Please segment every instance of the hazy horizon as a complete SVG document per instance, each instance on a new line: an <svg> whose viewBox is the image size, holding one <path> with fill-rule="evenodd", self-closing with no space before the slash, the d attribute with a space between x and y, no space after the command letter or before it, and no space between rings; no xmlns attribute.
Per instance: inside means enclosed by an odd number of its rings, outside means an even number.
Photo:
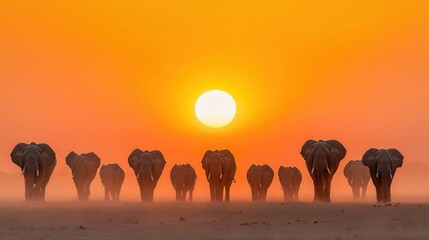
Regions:
<svg viewBox="0 0 429 240"><path fill-rule="evenodd" d="M232 186L232 200L250 199L250 191L244 174L251 164L269 164L276 173L280 165L297 166L303 174L302 199L311 200L313 187L299 150L307 139L337 139L349 150L333 180L332 199L345 199L352 194L341 171L348 160L360 159L368 148L397 148L405 156L403 167L398 169L392 187L392 199L416 196L429 197L429 190L426 186L429 154L427 147L429 112L429 66L429 28L428 1L404 2L400 1L316 2L310 5L303 2L247 3L193 1L182 3L169 1L85 2L78 1L66 2L49 0L42 2L0 1L0 8L0 172L13 173L20 171L10 160L10 152L18 142L46 142L56 151L58 163L47 189L47 199L73 199L75 192L64 158L70 152L94 152L100 156L102 163L118 162L126 172L123 199L138 200L138 187L126 160L134 148L162 150L167 163L155 193L155 201L173 199L173 189L169 181L169 171L174 164L189 163L197 170L196 200L208 201L208 186L199 162L207 149L230 149L237 159L237 183ZM193 106L201 94L214 88L228 92L235 99L237 106L236 118L227 126L219 129L209 129L197 121ZM0 199L23 199L24 190L22 178L14 187L0 181L0 189L8 189L13 192L0 191ZM268 199L280 199L281 193L277 173L268 194ZM94 199L99 199L102 191L97 174L92 187ZM373 184L369 182L369 200L375 200Z"/></svg>

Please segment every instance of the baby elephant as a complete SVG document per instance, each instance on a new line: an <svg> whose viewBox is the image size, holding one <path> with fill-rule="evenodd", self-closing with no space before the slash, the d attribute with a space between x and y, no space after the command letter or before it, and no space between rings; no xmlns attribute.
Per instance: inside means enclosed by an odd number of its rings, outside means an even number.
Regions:
<svg viewBox="0 0 429 240"><path fill-rule="evenodd" d="M369 180L370 180L370 175L368 167L365 166L361 161L357 160L352 160L347 163L344 169L344 175L348 180L348 182L353 192L353 196L355 200L364 199L366 198L366 192ZM360 196L360 189L362 189L361 194Z"/></svg>
<svg viewBox="0 0 429 240"><path fill-rule="evenodd" d="M302 179L302 175L298 168L294 167L286 167L280 166L278 173L279 180L281 184L283 190L284 196L284 200L285 202L290 201L298 201L298 195L300 186Z"/></svg>
<svg viewBox="0 0 429 240"><path fill-rule="evenodd" d="M255 165L253 163L247 172L247 179L249 184L251 188L252 196L252 200L253 202L260 201L266 201L266 199L267 191L273 180L274 174L272 168L265 164L266 165Z"/></svg>
<svg viewBox="0 0 429 240"><path fill-rule="evenodd" d="M70 168L72 172L72 177L76 187L78 195L78 200L88 200L90 193L90 186L92 182L96 175L98 169L100 165L100 158L96 154L92 152L78 155L73 151L68 154L66 158L66 163Z"/></svg>
<svg viewBox="0 0 429 240"><path fill-rule="evenodd" d="M113 201L119 201L119 197L122 185L124 181L125 176L125 172L123 170L119 165L115 163L115 164L102 165L99 174L103 185L105 190L105 200L108 201L109 199L109 193Z"/></svg>
<svg viewBox="0 0 429 240"><path fill-rule="evenodd" d="M196 173L193 167L189 164L181 165L177 165L175 164L172 169L170 173L170 176L171 182L176 192L176 200L179 201L185 201L187 192L189 191L189 201L193 201L193 192L197 177Z"/></svg>

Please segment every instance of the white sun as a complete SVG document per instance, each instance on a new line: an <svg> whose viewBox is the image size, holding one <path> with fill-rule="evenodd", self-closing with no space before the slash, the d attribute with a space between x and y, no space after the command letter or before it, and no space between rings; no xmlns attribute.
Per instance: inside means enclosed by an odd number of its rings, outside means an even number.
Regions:
<svg viewBox="0 0 429 240"><path fill-rule="evenodd" d="M195 112L198 120L203 124L208 127L216 128L220 128L225 126L229 124L234 118L236 113L236 104L232 96L226 92L219 90L212 90L204 93L199 97L195 105Z"/></svg>

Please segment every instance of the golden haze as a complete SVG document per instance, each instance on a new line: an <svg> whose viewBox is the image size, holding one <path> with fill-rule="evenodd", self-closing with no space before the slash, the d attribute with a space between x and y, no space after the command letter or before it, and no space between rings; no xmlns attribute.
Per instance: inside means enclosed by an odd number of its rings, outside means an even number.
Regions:
<svg viewBox="0 0 429 240"><path fill-rule="evenodd" d="M173 164L189 162L196 168L199 178L196 189L196 200L208 200L208 189L200 163L204 150L230 148L238 161L237 182L232 188L232 200L250 200L250 192L245 179L245 172L251 163L267 163L277 170L280 165L297 165L303 173L302 195L305 201L311 199L312 185L299 152L306 139L338 139L347 147L348 153L333 181L333 200L352 198L341 171L347 160L359 159L369 147L397 147L405 156L404 168L399 169L393 185L393 198L400 196L428 196L429 190L420 182L426 182L429 168L426 138L429 134L428 85L429 73L429 21L427 1L321 1L305 2L215 1L155 1L151 2L79 1L67 2L50 0L41 2L0 0L0 172L16 173L19 169L10 162L9 153L17 142L48 142L57 153L58 164L47 190L49 200L75 199L75 191L63 158L72 150L79 152L95 151L104 163L117 162L127 171L124 199L137 200L138 187L125 160L134 148L160 149L166 157L167 165L156 191L156 200L173 200L175 195L167 177ZM220 129L208 129L198 122L193 112L195 101L201 93L212 89L221 89L231 94L237 102L237 116L230 126ZM0 191L0 199L23 199L23 182L19 178L22 187L6 186L13 194ZM280 186L276 178L268 193L269 199L281 199ZM92 199L102 199L99 178L95 178Z"/></svg>

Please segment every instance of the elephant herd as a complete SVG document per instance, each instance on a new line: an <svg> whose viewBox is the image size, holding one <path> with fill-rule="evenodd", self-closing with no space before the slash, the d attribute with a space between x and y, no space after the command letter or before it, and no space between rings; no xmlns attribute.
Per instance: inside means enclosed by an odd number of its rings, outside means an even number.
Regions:
<svg viewBox="0 0 429 240"><path fill-rule="evenodd" d="M344 168L343 172L351 188L355 199L365 198L368 183L371 178L376 190L377 202L391 203L391 184L397 169L402 166L404 156L396 149L380 149L370 148L363 156L361 161L355 160L348 162ZM93 152L78 154L73 151L65 157L65 162L70 169L79 200L88 200L90 195L90 186L100 168L99 175L105 191L105 200L119 200L121 188L125 178L125 172L117 163L100 166L101 159ZM45 200L45 190L57 161L55 153L49 145L43 143L39 144L33 142L29 144L21 143L17 144L11 153L12 162L19 166L25 182L25 200ZM330 202L331 183L334 175L346 153L345 147L338 140L307 140L301 148L301 153L314 185L314 201ZM228 202L230 198L230 188L235 179L237 167L234 157L230 150L224 150L206 151L201 162L209 187L211 201ZM146 151L136 149L128 156L128 166L133 169L140 191L141 200L147 202L153 201L154 191L164 169L166 162L162 153L158 150ZM170 179L176 194L176 201L184 201L189 192L189 200L193 201L193 193L197 177L195 170L189 163L182 165L174 165L170 173ZM267 191L274 178L274 170L266 164L262 165L256 165L252 164L247 172L246 177L251 190L252 201L266 201ZM298 195L302 179L302 175L298 168L281 166L277 173L284 195L284 201L298 201Z"/></svg>

